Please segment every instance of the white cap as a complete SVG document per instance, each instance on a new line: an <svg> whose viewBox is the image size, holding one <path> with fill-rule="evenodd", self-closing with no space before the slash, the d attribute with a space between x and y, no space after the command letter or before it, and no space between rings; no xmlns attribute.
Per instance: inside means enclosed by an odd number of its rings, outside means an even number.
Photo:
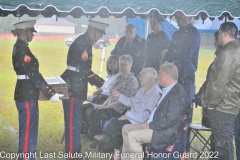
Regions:
<svg viewBox="0 0 240 160"><path fill-rule="evenodd" d="M109 25L109 24L104 23L91 20L89 20L89 26L90 26L94 28L101 33L106 35L105 30Z"/></svg>
<svg viewBox="0 0 240 160"><path fill-rule="evenodd" d="M34 26L36 22L36 20L32 20L28 21L24 21L17 23L12 26L16 27L14 28L17 29L29 30L33 32L37 32L34 27Z"/></svg>

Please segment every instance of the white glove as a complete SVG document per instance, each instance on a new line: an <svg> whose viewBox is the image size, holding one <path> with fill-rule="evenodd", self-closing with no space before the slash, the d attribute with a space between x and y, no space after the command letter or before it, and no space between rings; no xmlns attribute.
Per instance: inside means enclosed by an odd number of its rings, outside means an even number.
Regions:
<svg viewBox="0 0 240 160"><path fill-rule="evenodd" d="M56 93L50 98L51 103L52 102L56 102L60 101L60 97L63 97L65 95Z"/></svg>

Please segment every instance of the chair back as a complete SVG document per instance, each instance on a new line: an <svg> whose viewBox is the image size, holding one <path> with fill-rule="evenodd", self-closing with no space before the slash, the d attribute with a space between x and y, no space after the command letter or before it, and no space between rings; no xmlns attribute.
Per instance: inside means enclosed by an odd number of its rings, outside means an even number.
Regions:
<svg viewBox="0 0 240 160"><path fill-rule="evenodd" d="M164 152L160 151L157 150L152 147L152 144L148 144L145 148L145 156L144 160L182 160L186 160L185 156L186 152L187 140L187 135L188 127L190 120L188 120L192 117L191 112L191 105L187 110L179 126L178 133L178 134L175 139L171 142L170 143L167 148Z"/></svg>

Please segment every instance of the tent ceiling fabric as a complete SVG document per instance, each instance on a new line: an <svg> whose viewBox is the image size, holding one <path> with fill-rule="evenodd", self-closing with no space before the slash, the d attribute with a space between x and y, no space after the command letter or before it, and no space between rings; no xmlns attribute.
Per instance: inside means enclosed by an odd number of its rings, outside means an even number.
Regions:
<svg viewBox="0 0 240 160"><path fill-rule="evenodd" d="M15 16L20 17L26 14L32 17L35 17L41 14L45 17L51 17L52 15L56 15L60 17L65 17L69 15L78 18L84 15L92 17L98 15L104 18L112 15L116 17L121 17L126 16L130 17L140 16L145 18L147 13L154 9L158 10L162 15L172 15L178 10L183 11L186 15L190 16L194 16L198 18L200 16L203 20L207 17L236 17L240 18L240 0L0 0L0 16L4 17L12 14Z"/></svg>

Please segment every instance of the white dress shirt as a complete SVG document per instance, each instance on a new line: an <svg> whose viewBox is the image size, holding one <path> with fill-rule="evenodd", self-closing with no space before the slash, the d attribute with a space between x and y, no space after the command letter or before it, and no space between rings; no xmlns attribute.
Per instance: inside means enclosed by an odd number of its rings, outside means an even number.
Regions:
<svg viewBox="0 0 240 160"><path fill-rule="evenodd" d="M147 122L149 124L151 122L152 122L154 114L159 105L163 99L172 88L177 82L176 82L172 84L164 88L163 87L162 94L162 95L160 99L159 100L157 105L151 113L151 114Z"/></svg>

